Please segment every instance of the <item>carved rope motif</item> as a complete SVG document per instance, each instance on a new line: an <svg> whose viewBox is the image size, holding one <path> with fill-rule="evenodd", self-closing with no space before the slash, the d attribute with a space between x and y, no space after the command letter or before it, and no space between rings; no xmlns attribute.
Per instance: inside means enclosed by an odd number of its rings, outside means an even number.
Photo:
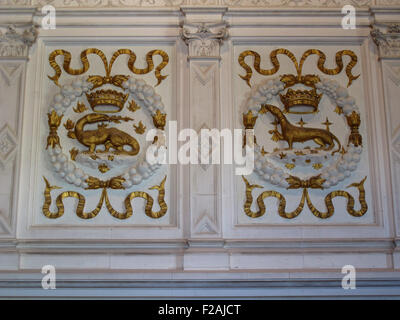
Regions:
<svg viewBox="0 0 400 320"><path fill-rule="evenodd" d="M293 212L285 212L286 204L286 199L281 193L271 190L262 192L257 198L258 211L255 212L251 211L251 206L253 202L252 190L255 188L263 188L262 186L255 184L254 185L250 184L248 180L242 176L246 186L246 201L244 205L244 211L246 215L252 218L257 218L262 216L266 213L266 208L264 203L264 199L270 197L274 197L279 200L278 213L281 217L288 219L292 219L298 216L303 210L305 202L306 201L309 208L313 215L319 218L324 219L331 217L333 214L335 209L332 200L336 197L343 197L347 199L347 203L346 207L349 214L355 217L361 217L367 212L368 208L365 198L365 194L364 183L367 177L366 177L358 183L352 183L346 188L355 187L359 190L359 202L361 206L360 210L354 210L355 202L354 197L348 192L341 190L337 190L329 193L324 200L327 210L324 212L319 210L313 205L309 195L307 187L303 188L302 196L299 205Z"/></svg>
<svg viewBox="0 0 400 320"><path fill-rule="evenodd" d="M294 83L288 84L288 86L297 83L303 83L308 81L302 75L302 69L305 61L309 56L314 54L319 56L317 65L319 70L324 73L330 75L335 75L340 73L344 69L343 58L344 55L350 56L351 60L346 67L346 74L348 78L348 88L352 83L352 81L357 79L359 76L354 76L351 71L357 62L357 57L353 51L349 50L342 50L337 52L335 58L336 64L336 68L330 69L325 67L326 56L322 51L315 49L310 49L305 52L304 51L299 64L296 58L292 52L283 48L273 50L270 54L270 60L273 66L273 68L267 70L260 67L261 59L260 55L256 51L249 50L242 52L239 56L238 61L241 67L246 71L246 75L239 75L251 88L250 81L253 72L250 66L244 61L247 56L254 56L254 67L257 72L262 75L272 75L279 71L280 65L277 55L282 54L288 56L294 64L297 72L297 79L293 78ZM314 80L310 83L306 83L306 85L313 84Z"/></svg>

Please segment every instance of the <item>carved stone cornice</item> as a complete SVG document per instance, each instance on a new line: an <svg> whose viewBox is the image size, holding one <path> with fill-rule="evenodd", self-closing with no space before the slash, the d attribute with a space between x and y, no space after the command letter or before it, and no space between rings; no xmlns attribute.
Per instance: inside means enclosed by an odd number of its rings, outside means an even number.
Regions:
<svg viewBox="0 0 400 320"><path fill-rule="evenodd" d="M371 36L373 40L379 49L379 58L396 58L400 59L400 24L396 23L392 23L387 25L383 28L372 27Z"/></svg>
<svg viewBox="0 0 400 320"><path fill-rule="evenodd" d="M182 28L181 35L183 39L189 48L189 58L194 57L213 57L220 58L220 46L223 40L227 38L228 34L227 27L227 23L223 22L213 23L199 22L201 23L185 23Z"/></svg>
<svg viewBox="0 0 400 320"><path fill-rule="evenodd" d="M29 53L29 48L33 45L36 40L38 32L36 27L32 26L21 30L14 25L8 25L4 33L0 29L0 57L27 57Z"/></svg>

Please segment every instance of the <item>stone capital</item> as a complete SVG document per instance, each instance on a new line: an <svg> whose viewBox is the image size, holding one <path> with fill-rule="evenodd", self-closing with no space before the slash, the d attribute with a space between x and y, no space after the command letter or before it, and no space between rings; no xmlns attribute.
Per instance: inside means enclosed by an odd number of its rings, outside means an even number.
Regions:
<svg viewBox="0 0 400 320"><path fill-rule="evenodd" d="M371 32L371 36L373 40L378 47L379 51L379 57L383 59L388 58L395 58L400 59L400 23L391 23L378 28L379 27L374 26Z"/></svg>
<svg viewBox="0 0 400 320"><path fill-rule="evenodd" d="M181 35L183 39L189 48L189 58L194 57L211 57L220 58L220 46L223 40L227 38L228 34L227 27L227 23L223 22L215 22L217 23L209 22L199 22L197 23L185 23L182 27Z"/></svg>
<svg viewBox="0 0 400 320"><path fill-rule="evenodd" d="M36 40L38 32L36 27L33 25L27 28L20 28L15 25L11 24L0 30L0 57L28 57L29 52L29 48L33 45Z"/></svg>

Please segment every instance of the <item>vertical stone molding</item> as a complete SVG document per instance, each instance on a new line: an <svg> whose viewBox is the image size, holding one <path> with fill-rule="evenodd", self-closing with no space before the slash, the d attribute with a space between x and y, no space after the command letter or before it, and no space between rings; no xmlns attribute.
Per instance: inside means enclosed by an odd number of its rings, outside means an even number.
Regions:
<svg viewBox="0 0 400 320"><path fill-rule="evenodd" d="M190 72L190 128L194 129L200 137L202 129L208 130L215 129L220 130L220 71L220 50L223 40L227 38L227 23L221 21L207 22L191 22L188 18L183 26L181 34L183 39L188 46L189 53L188 58ZM221 196L220 165L201 164L199 155L199 165L190 165L190 182L191 238L221 238L221 210L220 206ZM214 150L210 150L209 155L211 164L211 154Z"/></svg>
<svg viewBox="0 0 400 320"><path fill-rule="evenodd" d="M18 171L16 157L19 148L20 126L20 116L22 112L23 98L24 94L25 72L26 62L28 58L30 48L36 40L37 35L37 31L34 26L21 28L15 25L9 25L0 29L0 96L2 97L0 103L0 171L1 178L0 189L0 238L15 237L15 218L16 214L15 210L17 175Z"/></svg>

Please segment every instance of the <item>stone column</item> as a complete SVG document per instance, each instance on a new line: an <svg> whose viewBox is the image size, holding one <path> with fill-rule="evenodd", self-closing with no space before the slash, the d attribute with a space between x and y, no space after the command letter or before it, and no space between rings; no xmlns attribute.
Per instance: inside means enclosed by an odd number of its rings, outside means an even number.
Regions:
<svg viewBox="0 0 400 320"><path fill-rule="evenodd" d="M37 33L35 27L19 27L15 25L9 25L0 29L0 143L0 256L0 269L7 268L7 263L12 264L12 262L1 253L7 251L7 247L11 245L16 235L16 208L18 181L18 173L19 169L18 160L18 156L21 134L21 117L24 100L25 74L25 70L30 48L36 39Z"/></svg>
<svg viewBox="0 0 400 320"><path fill-rule="evenodd" d="M216 21L192 21L186 13L186 19L182 31L182 38L188 46L189 80L189 100L190 128L195 130L199 136L202 129L220 129L220 64L220 48L223 41L227 36L227 25L222 20L222 14L220 14ZM221 224L221 174L220 165L206 164L199 164L190 166L190 239L217 239L222 237ZM211 149L210 151L210 164L211 162Z"/></svg>

